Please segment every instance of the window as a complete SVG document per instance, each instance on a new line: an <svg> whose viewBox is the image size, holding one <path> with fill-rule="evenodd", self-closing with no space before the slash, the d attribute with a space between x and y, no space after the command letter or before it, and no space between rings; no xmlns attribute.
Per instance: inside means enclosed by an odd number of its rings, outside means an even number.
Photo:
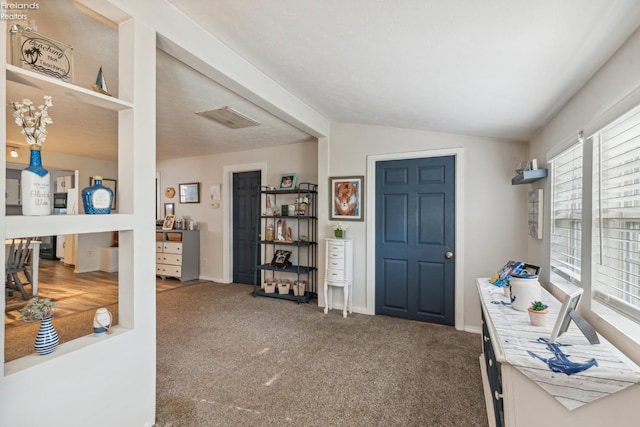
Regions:
<svg viewBox="0 0 640 427"><path fill-rule="evenodd" d="M582 197L583 153L582 144L578 143L551 160L551 227L551 270L565 279L578 284L581 278L582 207Z"/></svg>
<svg viewBox="0 0 640 427"><path fill-rule="evenodd" d="M593 172L594 179L593 204L594 225L593 230L594 264L592 295L599 301L640 321L640 108L637 108L609 125L593 136L594 153Z"/></svg>
<svg viewBox="0 0 640 427"><path fill-rule="evenodd" d="M576 143L550 161L551 175L551 222L550 265L555 279L561 278L581 286L597 301L640 323L640 106L603 128L588 138L585 143Z"/></svg>

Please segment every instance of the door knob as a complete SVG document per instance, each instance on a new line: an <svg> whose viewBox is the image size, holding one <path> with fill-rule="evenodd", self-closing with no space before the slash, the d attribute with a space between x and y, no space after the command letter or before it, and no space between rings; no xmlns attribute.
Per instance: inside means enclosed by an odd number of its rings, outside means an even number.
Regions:
<svg viewBox="0 0 640 427"><path fill-rule="evenodd" d="M445 257L448 259L454 258L453 257L454 253L449 251L445 253Z"/></svg>

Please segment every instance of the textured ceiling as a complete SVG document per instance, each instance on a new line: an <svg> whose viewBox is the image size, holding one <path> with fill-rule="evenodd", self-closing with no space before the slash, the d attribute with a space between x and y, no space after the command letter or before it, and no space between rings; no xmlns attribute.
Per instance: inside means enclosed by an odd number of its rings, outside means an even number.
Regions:
<svg viewBox="0 0 640 427"><path fill-rule="evenodd" d="M213 3L203 0L168 0L236 52L327 118L334 121L381 125L527 140L570 98L630 35L640 24L640 3L636 0L486 0L482 1L406 0L281 0L273 2L219 0Z"/></svg>
<svg viewBox="0 0 640 427"><path fill-rule="evenodd" d="M636 0L491 0L479 1L409 0L282 0L271 2L224 0L211 1L197 0L169 0L172 4L299 99L332 121L368 124L527 140L578 90L640 24L640 2ZM301 142L312 138L158 50L157 60L157 159L197 156ZM113 23L100 19L86 19L90 13L71 0L42 2L34 14L39 32L74 46L75 84L90 88L99 67L103 66L110 92L118 93L117 29ZM98 158L116 159L117 115L55 98L47 149ZM234 130L197 116L195 112L227 105L264 124L255 128ZM19 100L28 96L38 104L43 93L8 81L8 100ZM17 126L7 125L8 143L24 143Z"/></svg>

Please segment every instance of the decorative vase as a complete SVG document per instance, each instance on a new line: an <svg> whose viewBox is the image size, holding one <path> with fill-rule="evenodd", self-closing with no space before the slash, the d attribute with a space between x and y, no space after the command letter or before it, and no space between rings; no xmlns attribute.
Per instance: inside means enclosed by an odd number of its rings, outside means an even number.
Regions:
<svg viewBox="0 0 640 427"><path fill-rule="evenodd" d="M512 308L519 311L527 311L533 301L541 300L541 286L537 279L537 276L533 276L526 278L511 276L510 283L511 295L510 299Z"/></svg>
<svg viewBox="0 0 640 427"><path fill-rule="evenodd" d="M530 319L530 323L535 326L544 326L546 323L547 316L548 314L548 310L540 311L536 311L530 308L528 308L529 317Z"/></svg>
<svg viewBox="0 0 640 427"><path fill-rule="evenodd" d="M110 333L112 322L112 315L110 311L106 308L100 308L96 310L93 322L93 326L94 336L104 336Z"/></svg>
<svg viewBox="0 0 640 427"><path fill-rule="evenodd" d="M58 335L51 321L51 316L41 319L41 324L36 338L34 346L36 353L43 355L51 353L57 348L59 341Z"/></svg>
<svg viewBox="0 0 640 427"><path fill-rule="evenodd" d="M26 216L41 216L51 214L50 197L50 177L49 173L42 165L41 153L39 145L30 145L30 162L28 167L21 171L21 192L22 214Z"/></svg>
<svg viewBox="0 0 640 427"><path fill-rule="evenodd" d="M334 230L334 234L336 238L344 238L346 235L346 230Z"/></svg>
<svg viewBox="0 0 640 427"><path fill-rule="evenodd" d="M86 214L110 214L114 195L111 189L102 185L102 176L93 176L94 184L90 187L84 188L82 191L82 197L84 209Z"/></svg>

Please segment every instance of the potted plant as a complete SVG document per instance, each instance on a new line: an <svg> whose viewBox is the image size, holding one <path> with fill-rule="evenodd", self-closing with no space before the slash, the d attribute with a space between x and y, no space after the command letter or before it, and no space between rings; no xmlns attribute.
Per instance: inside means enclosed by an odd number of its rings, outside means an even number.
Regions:
<svg viewBox="0 0 640 427"><path fill-rule="evenodd" d="M49 354L54 351L57 347L59 340L57 333L51 321L51 318L55 310L57 303L47 298L43 298L33 297L20 311L20 319L26 322L41 321L40 328L36 337L34 347L36 352L41 355Z"/></svg>
<svg viewBox="0 0 640 427"><path fill-rule="evenodd" d="M540 301L533 301L528 309L531 324L535 326L543 326L546 324L546 320L548 313L547 307L549 307Z"/></svg>
<svg viewBox="0 0 640 427"><path fill-rule="evenodd" d="M333 226L334 234L336 238L342 238L346 237L346 231L348 228L348 226L342 223L338 223Z"/></svg>

